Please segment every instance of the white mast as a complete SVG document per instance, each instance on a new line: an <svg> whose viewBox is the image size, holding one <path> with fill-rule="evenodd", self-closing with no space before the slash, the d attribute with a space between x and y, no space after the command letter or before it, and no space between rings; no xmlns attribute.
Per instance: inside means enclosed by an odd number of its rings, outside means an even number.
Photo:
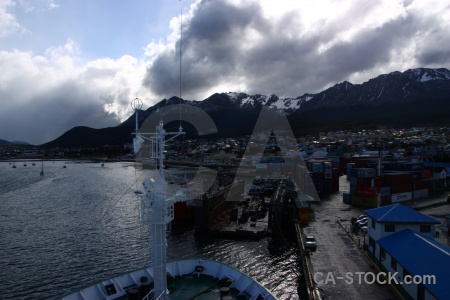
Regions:
<svg viewBox="0 0 450 300"><path fill-rule="evenodd" d="M147 224L151 226L151 262L154 272L153 276L154 280L154 299L159 299L163 300L168 299L167 292L166 253L166 225L173 220L174 206L175 199L165 199L166 183L164 168L164 159L165 137L168 135L174 135L168 141L184 133L180 125L179 132L166 132L163 127L163 123L161 120L154 133L140 133L136 127L135 139L143 139L151 142L151 150L150 159L156 160L157 167L156 169L158 176L154 179L148 179L144 181L145 192L141 197L141 220L143 224ZM137 98L132 101L132 106L136 111L136 120L137 118L137 102Z"/></svg>

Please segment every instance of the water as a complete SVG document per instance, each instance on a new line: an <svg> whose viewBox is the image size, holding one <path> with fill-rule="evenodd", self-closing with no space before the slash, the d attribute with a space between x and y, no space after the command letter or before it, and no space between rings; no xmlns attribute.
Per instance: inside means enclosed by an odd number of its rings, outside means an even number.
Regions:
<svg viewBox="0 0 450 300"><path fill-rule="evenodd" d="M104 168L98 163L79 163L67 161L45 161L44 166L44 176L40 176L41 163L37 162L33 167L29 161L26 167L18 161L14 170L9 162L0 162L0 288L3 299L57 299L90 284L124 273L150 265L149 236L148 227L140 224L138 201L134 193L136 179L140 182L153 171L145 171L135 168L134 163L106 163ZM294 246L288 243L283 247L271 247L270 237L257 241L238 241L232 240L194 237L194 227L184 224L172 223L168 232L168 261L196 257L219 260L241 270L259 281L281 299L298 299L296 282L298 273L297 254Z"/></svg>

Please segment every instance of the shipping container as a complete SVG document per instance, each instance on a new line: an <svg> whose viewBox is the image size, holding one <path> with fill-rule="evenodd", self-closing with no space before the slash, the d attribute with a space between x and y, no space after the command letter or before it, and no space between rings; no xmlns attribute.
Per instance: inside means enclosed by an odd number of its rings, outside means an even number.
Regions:
<svg viewBox="0 0 450 300"><path fill-rule="evenodd" d="M332 181L332 191L334 192L338 192L339 190L339 177L337 176L333 176Z"/></svg>
<svg viewBox="0 0 450 300"><path fill-rule="evenodd" d="M324 192L325 195L332 193L332 182L331 178L329 179L325 178L324 183L324 188L323 186Z"/></svg>
<svg viewBox="0 0 450 300"><path fill-rule="evenodd" d="M348 204L352 204L352 194L347 193L343 193L343 203Z"/></svg>
<svg viewBox="0 0 450 300"><path fill-rule="evenodd" d="M408 192L412 192L412 185L410 184L395 184L390 186L391 190L391 194L395 194Z"/></svg>
<svg viewBox="0 0 450 300"><path fill-rule="evenodd" d="M391 172L389 173L385 173L382 175L383 179L383 185L391 186L399 184L408 184L412 187L412 174L408 172Z"/></svg>
<svg viewBox="0 0 450 300"><path fill-rule="evenodd" d="M391 197L391 202L394 203L402 202L410 200L412 200L412 192L404 192L406 193L402 193L392 194Z"/></svg>
<svg viewBox="0 0 450 300"><path fill-rule="evenodd" d="M372 178L376 176L376 170L372 168L352 168L350 171L350 177L365 178Z"/></svg>
<svg viewBox="0 0 450 300"><path fill-rule="evenodd" d="M366 187L374 187L372 186L373 180L373 178L356 178L356 184L357 186Z"/></svg>
<svg viewBox="0 0 450 300"><path fill-rule="evenodd" d="M385 195L387 196L381 196L380 199L380 206L384 206L392 204L391 200L391 196L389 195Z"/></svg>
<svg viewBox="0 0 450 300"><path fill-rule="evenodd" d="M334 178L335 176L338 177L342 175L340 169L338 168L333 168L332 170L332 174Z"/></svg>
<svg viewBox="0 0 450 300"><path fill-rule="evenodd" d="M357 186L355 195L361 197L377 197L378 195L378 191L376 188L366 187L361 187Z"/></svg>
<svg viewBox="0 0 450 300"><path fill-rule="evenodd" d="M429 184L429 180L419 180L421 181L417 181L413 182L413 190L418 190L427 189L428 191Z"/></svg>
<svg viewBox="0 0 450 300"><path fill-rule="evenodd" d="M422 171L411 171L413 181L417 181L422 180Z"/></svg>
<svg viewBox="0 0 450 300"><path fill-rule="evenodd" d="M382 161L384 160L378 161L378 159L375 161L371 161L367 163L367 167L372 168L378 169L378 165L380 165L381 169L382 170L386 169L386 165L390 164L389 163L388 161Z"/></svg>
<svg viewBox="0 0 450 300"><path fill-rule="evenodd" d="M370 208L373 208L378 207L378 197L365 197L353 196L352 199L352 205Z"/></svg>
<svg viewBox="0 0 450 300"><path fill-rule="evenodd" d="M405 171L422 171L423 169L423 163L417 162L398 162L396 166L396 170Z"/></svg>
<svg viewBox="0 0 450 300"><path fill-rule="evenodd" d="M422 189L420 190L414 190L413 193L413 199L419 199L428 198L429 196L429 190L427 189Z"/></svg>
<svg viewBox="0 0 450 300"><path fill-rule="evenodd" d="M318 173L323 173L324 171L324 167L323 163L319 162L315 162L311 164L311 169L309 169L313 172Z"/></svg>
<svg viewBox="0 0 450 300"><path fill-rule="evenodd" d="M398 163L396 162L386 162L388 163L384 164L385 168L386 171L391 170L396 170L398 169L397 165L398 167Z"/></svg>
<svg viewBox="0 0 450 300"><path fill-rule="evenodd" d="M390 200L391 192L391 191L390 187L386 186L382 186L381 188L380 186L380 197L383 197L388 196Z"/></svg>
<svg viewBox="0 0 450 300"><path fill-rule="evenodd" d="M382 184L382 178L380 177L376 177L372 179L371 180L371 187L380 187Z"/></svg>
<svg viewBox="0 0 450 300"><path fill-rule="evenodd" d="M422 179L426 179L431 178L432 174L431 170L422 170Z"/></svg>
<svg viewBox="0 0 450 300"><path fill-rule="evenodd" d="M348 163L346 167L346 172L347 178L349 181L350 177L351 169L353 169L355 165L355 163Z"/></svg>
<svg viewBox="0 0 450 300"><path fill-rule="evenodd" d="M369 163L377 162L378 160L378 158L360 158L355 160L355 168L367 168Z"/></svg>
<svg viewBox="0 0 450 300"><path fill-rule="evenodd" d="M349 188L349 192L353 195L357 194L356 193L356 187L358 186L350 184Z"/></svg>

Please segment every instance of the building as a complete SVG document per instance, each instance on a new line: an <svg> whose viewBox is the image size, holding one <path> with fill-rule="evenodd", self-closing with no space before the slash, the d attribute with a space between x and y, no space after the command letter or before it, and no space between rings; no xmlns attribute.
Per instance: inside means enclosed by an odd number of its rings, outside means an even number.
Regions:
<svg viewBox="0 0 450 300"><path fill-rule="evenodd" d="M393 204L387 206L366 210L365 212L369 218L368 227L369 238L368 253L383 272L390 274L395 274L393 282L406 299L450 299L450 286L447 281L450 276L450 248L434 240L435 228L439 221L401 204Z"/></svg>

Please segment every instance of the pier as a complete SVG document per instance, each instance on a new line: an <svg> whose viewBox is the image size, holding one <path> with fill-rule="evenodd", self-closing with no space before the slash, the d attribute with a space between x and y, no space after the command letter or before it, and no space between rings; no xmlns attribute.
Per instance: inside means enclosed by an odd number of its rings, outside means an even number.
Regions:
<svg viewBox="0 0 450 300"><path fill-rule="evenodd" d="M350 219L363 213L364 208L351 207L343 203L340 192L323 199L318 205L313 204L314 213L308 225L303 227L294 221L293 223L299 248L299 258L303 267L303 277L298 281L305 285L308 299L363 299L367 300L390 299L403 299L390 284L381 285L377 283L369 284L369 280L360 279L358 274L378 274L379 271L376 266L365 253L363 249L363 236L351 236L342 224L349 224ZM307 234L314 235L317 245L317 250L308 253L305 249L303 237ZM340 190L348 190L348 183L344 177L340 177Z"/></svg>

